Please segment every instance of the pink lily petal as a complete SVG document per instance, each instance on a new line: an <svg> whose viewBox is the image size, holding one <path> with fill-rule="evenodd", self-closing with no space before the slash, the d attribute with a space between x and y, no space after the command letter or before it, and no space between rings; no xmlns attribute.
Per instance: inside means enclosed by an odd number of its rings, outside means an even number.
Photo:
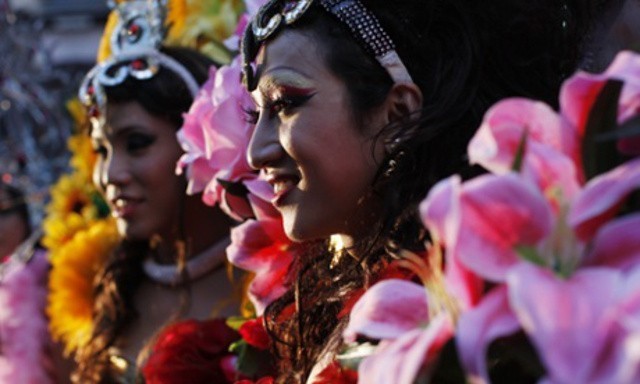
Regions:
<svg viewBox="0 0 640 384"><path fill-rule="evenodd" d="M571 201L577 196L581 189L581 181L583 177L576 165L576 161L550 147L550 146L532 141L528 143L521 172L522 177L530 181L538 187L549 201L557 215L564 203ZM562 195L558 196L558 190Z"/></svg>
<svg viewBox="0 0 640 384"><path fill-rule="evenodd" d="M434 318L426 329L415 329L405 333L396 340L384 342L379 345L374 354L368 357L360 363L358 371L358 382L370 384L413 384L421 368L433 364L438 353L446 342L453 336L453 326L450 317L444 314Z"/></svg>
<svg viewBox="0 0 640 384"><path fill-rule="evenodd" d="M394 279L389 279L374 284L356 303L351 311L349 323L343 333L344 339L348 342L354 342L359 335L378 340L393 339L400 337L405 333L425 325L429 318L427 295L424 286L406 280Z"/></svg>
<svg viewBox="0 0 640 384"><path fill-rule="evenodd" d="M615 304L616 311L609 316L615 324L611 335L608 340L610 347L603 352L599 359L599 363L593 375L600 382L623 383L640 383L640 331L640 285L640 268L636 267L627 271L623 288L619 290L620 302Z"/></svg>
<svg viewBox="0 0 640 384"><path fill-rule="evenodd" d="M635 189L640 188L640 157L621 165L607 173L598 176L589 181L572 206L569 215L569 222L581 240L588 241L593 238L601 226L610 220L616 213L618 208L623 202L625 197Z"/></svg>
<svg viewBox="0 0 640 384"><path fill-rule="evenodd" d="M523 328L536 347L552 381L561 383L578 382L583 383L590 382L594 370L598 366L601 353L606 346L611 330L611 323L607 317L607 312L616 298L616 291L622 283L622 275L613 269L593 268L578 271L567 280L559 279L549 269L537 267L528 263L522 263L511 270L507 279L510 303Z"/></svg>
<svg viewBox="0 0 640 384"><path fill-rule="evenodd" d="M457 259L455 249L458 238L460 223L459 203L461 187L461 181L459 176L453 176L438 183L432 188L427 197L420 205L420 212L422 220L437 246L443 246L445 250L445 278L448 291L456 297L464 310L474 305L482 296L483 280L470 271Z"/></svg>
<svg viewBox="0 0 640 384"><path fill-rule="evenodd" d="M581 136L583 135L590 112L595 101L606 81L606 77L602 76L589 74L585 72L580 72L565 81L562 87L560 95L560 109L563 116L577 129Z"/></svg>
<svg viewBox="0 0 640 384"><path fill-rule="evenodd" d="M516 174L497 175L483 175L464 184L460 203L462 215L459 239L456 248L457 257L464 265L477 274L490 280L499 282L504 280L506 272L513 266L521 262L516 246L535 246L550 233L552 217L549 206L540 193Z"/></svg>
<svg viewBox="0 0 640 384"><path fill-rule="evenodd" d="M261 221L247 220L246 222L232 229L231 234L232 243L227 247L227 256L231 264L256 274L250 285L248 294L258 314L262 314L267 305L280 296L286 291L287 278L290 264L293 260L294 247L284 233L281 221L275 220L265 220Z"/></svg>
<svg viewBox="0 0 640 384"><path fill-rule="evenodd" d="M478 381L483 380L488 383L489 379L486 364L486 355L487 349L491 342L500 337L512 334L521 328L509 306L506 286L501 285L490 291L476 307L462 314L459 320L456 335L457 348L463 368Z"/></svg>
<svg viewBox="0 0 640 384"><path fill-rule="evenodd" d="M560 101L562 113L580 132L584 132L589 112L590 112L597 96L608 79L616 79L624 82L618 108L618 123L622 123L632 117L638 115L640 107L640 55L628 51L619 53L606 71L602 74L592 74L584 72L579 72L566 81L561 90ZM618 146L621 151L629 155L640 155L640 139L636 138L619 140Z"/></svg>
<svg viewBox="0 0 640 384"><path fill-rule="evenodd" d="M599 265L613 267L620 270L625 271L640 264L640 213L615 220L603 226L598 232L593 242L593 248L584 264L595 265Z"/></svg>
<svg viewBox="0 0 640 384"><path fill-rule="evenodd" d="M494 173L501 174L510 172L523 137L526 133L527 144L534 143L548 147L547 153L551 150L557 153L556 157L562 154L578 165L579 153L579 138L575 129L559 115L544 103L522 98L510 98L499 102L486 113L482 125L468 146L468 153L471 162L479 164ZM545 161L543 157L531 148L527 148L525 152L525 164L528 157L539 157L538 162ZM554 163L550 162L545 168L552 168Z"/></svg>
<svg viewBox="0 0 640 384"><path fill-rule="evenodd" d="M431 236L446 246L453 246L458 236L460 221L459 202L461 187L461 181L460 177L456 175L441 181L434 186L430 191L426 199L421 203L419 208L421 217L425 226L429 229Z"/></svg>

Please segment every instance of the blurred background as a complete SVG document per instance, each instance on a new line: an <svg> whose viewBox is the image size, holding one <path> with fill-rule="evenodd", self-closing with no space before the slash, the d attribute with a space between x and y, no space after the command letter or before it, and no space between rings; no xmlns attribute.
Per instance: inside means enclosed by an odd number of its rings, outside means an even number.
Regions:
<svg viewBox="0 0 640 384"><path fill-rule="evenodd" d="M18 204L26 202L29 208L32 225L36 227L42 216L42 208L48 197L47 189L67 167L68 155L66 140L74 128L74 122L66 106L67 101L73 98L83 74L94 64L96 52L108 11L105 1L93 0L0 0L0 167L1 183L21 192L24 200L16 199L0 202L0 213L9 212Z"/></svg>

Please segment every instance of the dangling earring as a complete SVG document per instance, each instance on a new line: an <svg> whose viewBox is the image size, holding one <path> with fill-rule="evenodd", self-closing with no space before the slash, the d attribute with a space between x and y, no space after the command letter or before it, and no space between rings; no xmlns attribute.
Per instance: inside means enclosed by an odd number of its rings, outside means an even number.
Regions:
<svg viewBox="0 0 640 384"><path fill-rule="evenodd" d="M387 144L385 150L387 154L393 154L393 156L387 161L386 168L383 173L384 177L388 178L393 175L396 171L399 165L400 160L404 154L404 150L397 151L398 147L401 143L401 139L397 136L391 143Z"/></svg>
<svg viewBox="0 0 640 384"><path fill-rule="evenodd" d="M392 157L387 163L386 170L385 168L384 174L383 172L385 178L388 178L392 176L395 172L397 168L398 163L396 159Z"/></svg>

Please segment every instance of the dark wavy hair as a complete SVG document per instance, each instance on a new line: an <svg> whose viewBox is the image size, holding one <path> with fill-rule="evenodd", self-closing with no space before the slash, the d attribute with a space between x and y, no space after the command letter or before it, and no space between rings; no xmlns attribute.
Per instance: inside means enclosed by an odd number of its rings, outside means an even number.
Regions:
<svg viewBox="0 0 640 384"><path fill-rule="evenodd" d="M383 161L372 189L384 201L378 223L371 223L369 233L358 241L358 249L365 249L361 260L343 256L338 266L329 266L333 256L328 250L326 242L314 245L295 262L292 288L266 309L267 328L275 341L274 351L280 362L280 383L304 383L316 362L326 353L335 353L341 345L340 332L348 318L339 315L349 297L366 286L390 258L389 254L399 249L422 250L428 236L417 215L417 206L436 182L455 173L468 177L483 171L469 165L465 155L467 145L487 109L498 100L512 96L529 97L556 106L559 88L565 77L574 71L580 59L584 38L588 35L591 21L604 5L604 1L512 0L479 1L475 0L360 0L378 19L395 44L398 53L423 95L423 107L416 114L385 128L391 140L400 139ZM312 37L321 56L331 71L346 83L355 117L361 122L368 112L384 101L393 84L389 75L355 40L344 26L314 2L302 18L286 28L297 30ZM244 40L245 66L254 60L260 45L248 27ZM269 17L284 7L282 0L272 0L266 6L265 17ZM385 172L392 159L397 164L394 172Z"/></svg>
<svg viewBox="0 0 640 384"><path fill-rule="evenodd" d="M111 383L115 381L110 374L109 348L113 346L123 328L136 318L133 299L139 285L143 278L142 261L149 251L148 241L132 241L124 240L110 256L94 281L93 331L89 343L76 351L75 358L78 366L72 375L73 383ZM109 103L137 102L149 113L164 119L173 124L177 131L183 123L182 113L187 112L193 100L191 93L182 79L173 72L162 67L160 71L149 80L139 80L129 77L119 85L104 88ZM216 64L205 56L189 49L173 47L163 47L161 51L181 63L194 77L198 84L203 84L208 77L209 68Z"/></svg>

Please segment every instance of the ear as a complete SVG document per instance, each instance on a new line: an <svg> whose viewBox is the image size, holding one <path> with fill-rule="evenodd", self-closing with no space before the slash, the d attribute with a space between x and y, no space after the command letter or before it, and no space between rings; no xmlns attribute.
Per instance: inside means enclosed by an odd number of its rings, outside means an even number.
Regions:
<svg viewBox="0 0 640 384"><path fill-rule="evenodd" d="M381 127L386 127L396 123L398 127L407 126L403 123L407 123L419 116L419 112L422 108L423 96L421 91L415 83L396 83L391 88L384 103L379 111L380 113L379 117L382 121ZM388 139L394 139L405 140L412 136L414 130L399 132L393 129L383 135Z"/></svg>
<svg viewBox="0 0 640 384"><path fill-rule="evenodd" d="M415 83L395 83L392 87L387 97L386 103L387 105L387 113L388 123L404 121L409 119L422 108L423 96L421 91Z"/></svg>

